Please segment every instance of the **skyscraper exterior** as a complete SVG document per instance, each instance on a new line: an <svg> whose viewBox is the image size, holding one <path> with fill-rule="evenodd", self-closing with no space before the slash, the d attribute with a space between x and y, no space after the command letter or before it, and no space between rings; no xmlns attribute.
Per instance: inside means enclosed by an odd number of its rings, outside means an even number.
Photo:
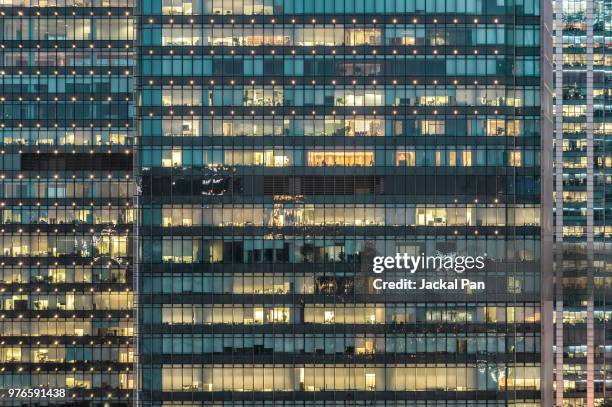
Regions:
<svg viewBox="0 0 612 407"><path fill-rule="evenodd" d="M134 334L131 245L134 211L132 204L132 161L133 69L134 61L132 5L130 0L1 0L0 5L0 144L0 298L0 405L103 405L126 406L131 404L133 387ZM26 389L20 396L14 389Z"/></svg>
<svg viewBox="0 0 612 407"><path fill-rule="evenodd" d="M142 0L138 6L137 106L138 262L138 403L145 406L226 405L552 406L552 338L551 229L552 73L552 8L548 2L491 0L232 1ZM485 256L485 269L468 273L469 278L486 283L486 290L408 291L376 289L375 258L399 254L414 256ZM424 280L455 279L455 271L434 270L418 272ZM383 274L387 281L399 281L410 273L391 269Z"/></svg>
<svg viewBox="0 0 612 407"><path fill-rule="evenodd" d="M555 1L555 171L555 338L555 379L556 391L555 406L597 406L612 397L612 331L611 327L612 269L612 216L612 148L612 45L610 41L612 5L609 1L594 0L574 1Z"/></svg>

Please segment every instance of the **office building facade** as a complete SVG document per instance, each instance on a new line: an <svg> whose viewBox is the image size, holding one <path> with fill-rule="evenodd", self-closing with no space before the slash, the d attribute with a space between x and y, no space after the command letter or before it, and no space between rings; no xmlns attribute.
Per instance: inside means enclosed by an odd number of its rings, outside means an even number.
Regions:
<svg viewBox="0 0 612 407"><path fill-rule="evenodd" d="M610 327L612 288L611 268L612 234L611 216L612 152L612 46L610 42L612 5L609 1L590 0L580 1L555 1L555 153L555 253L555 368L556 406L598 406L612 397L612 331Z"/></svg>
<svg viewBox="0 0 612 407"><path fill-rule="evenodd" d="M547 2L491 0L384 1L141 0L138 6L137 98L138 146L136 165L138 223L138 403L149 406L194 405L302 405L529 406L552 405L552 359L552 287L550 283L552 258L551 99L552 6ZM469 278L487 283L487 290L423 291L406 292L374 289L373 257L396 255L486 256L485 270L470 272ZM442 270L422 273L424 279L455 278L455 273ZM411 276L393 269L383 275L389 281Z"/></svg>
<svg viewBox="0 0 612 407"><path fill-rule="evenodd" d="M0 383L1 405L131 405L133 386L134 332L131 239L135 211L131 203L132 196L133 80L134 59L132 9L131 0L2 0L0 4L0 54L2 58L0 77L0 161L0 239L2 247L0 262ZM19 396L13 389L31 389L32 393Z"/></svg>

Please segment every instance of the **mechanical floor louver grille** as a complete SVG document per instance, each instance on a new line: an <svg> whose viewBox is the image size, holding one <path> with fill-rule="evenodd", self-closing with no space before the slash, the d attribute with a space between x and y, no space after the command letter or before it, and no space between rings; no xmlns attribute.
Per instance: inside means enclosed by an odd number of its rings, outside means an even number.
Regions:
<svg viewBox="0 0 612 407"><path fill-rule="evenodd" d="M30 153L21 155L21 169L25 171L131 171L133 164L132 155L119 153L111 154L32 154Z"/></svg>
<svg viewBox="0 0 612 407"><path fill-rule="evenodd" d="M294 177L284 176L266 176L264 179L264 194L269 195L358 195L383 194L383 177L379 176L298 176Z"/></svg>

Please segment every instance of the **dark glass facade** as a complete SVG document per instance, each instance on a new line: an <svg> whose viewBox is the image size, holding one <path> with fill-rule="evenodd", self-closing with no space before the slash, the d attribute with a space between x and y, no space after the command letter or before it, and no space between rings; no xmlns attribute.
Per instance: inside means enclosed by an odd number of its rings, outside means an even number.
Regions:
<svg viewBox="0 0 612 407"><path fill-rule="evenodd" d="M1 0L0 5L0 242L0 398L0 405L101 405L126 406L131 404L133 387L134 334L131 245L134 211L132 204L132 105L134 56L131 0ZM53 390L44 397L9 397L9 389Z"/></svg>
<svg viewBox="0 0 612 407"><path fill-rule="evenodd" d="M551 334L550 260L552 183L550 176L551 128L550 4L524 0L353 1L235 0L142 0L138 12L137 122L138 237L139 402L143 405L302 405L535 406L551 404L551 369L541 369L541 353L550 364ZM400 253L486 256L486 269L469 276L487 283L486 291L398 292L373 289L372 258ZM452 273L432 272L426 278L455 277ZM386 272L388 280L407 276Z"/></svg>

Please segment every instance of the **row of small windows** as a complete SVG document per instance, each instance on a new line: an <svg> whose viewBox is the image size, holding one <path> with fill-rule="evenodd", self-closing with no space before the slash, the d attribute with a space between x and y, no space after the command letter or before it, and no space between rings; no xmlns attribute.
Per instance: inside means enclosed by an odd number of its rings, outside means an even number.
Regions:
<svg viewBox="0 0 612 407"><path fill-rule="evenodd" d="M133 295L130 293L105 292L101 293L94 293L82 294L72 293L50 294L28 294L24 293L16 294L6 294L0 295L0 310L7 311L11 310L18 311L25 311L32 310L36 311L45 310L131 310L133 307Z"/></svg>
<svg viewBox="0 0 612 407"><path fill-rule="evenodd" d="M216 263L255 264L277 263L282 264L314 264L331 262L344 263L359 263L366 260L364 253L374 249L377 253L391 255L406 252L407 248L420 247L413 242L401 243L401 239L395 240L372 236L367 238L356 234L351 237L337 237L333 239L316 236L309 238L287 235L284 240L245 236L241 238L221 240L211 236L198 237L146 236L141 238L142 264L160 264L164 263L187 264L193 263L206 264ZM476 234L467 238L449 234L447 243L458 253L469 255L476 253L487 253L487 257L504 261L533 261L539 256L540 246L538 235L515 235L512 240L506 241L503 235L492 237L475 239ZM434 241L428 241L426 253L433 253L437 250L445 251L444 247L436 247ZM436 239L443 241L446 236L436 235Z"/></svg>
<svg viewBox="0 0 612 407"><path fill-rule="evenodd" d="M174 105L201 106L301 106L315 105L356 107L361 106L506 106L518 107L538 106L540 102L540 89L536 87L521 87L512 89L502 86L476 87L452 86L427 89L425 93L411 86L388 86L382 85L378 87L368 86L293 86L289 87L275 86L238 86L226 87L220 86L210 89L204 89L200 87L152 89L146 88L142 90L140 106L170 106Z"/></svg>
<svg viewBox="0 0 612 407"><path fill-rule="evenodd" d="M220 206L199 207L188 205L150 209L145 206L141 209L143 225L160 225L165 227L180 226L186 227L205 225L232 226L261 226L352 225L358 226L373 225L451 226L537 226L540 222L540 208L536 206L497 205L490 207L471 205L437 205L422 206L406 205L364 205L346 204L342 205L316 204L226 205Z"/></svg>
<svg viewBox="0 0 612 407"><path fill-rule="evenodd" d="M583 122L568 122L564 121L561 129L564 135L579 135L586 134L587 128L586 120ZM612 134L612 122L605 122L600 120L604 119L603 117L599 119L596 116L592 125L594 134L599 135ZM593 141L597 144L597 139Z"/></svg>
<svg viewBox="0 0 612 407"><path fill-rule="evenodd" d="M0 235L0 255L7 257L18 257L22 256L39 257L58 257L62 256L83 257L129 257L130 248L130 242L127 236L104 236L76 233L68 234L58 233L50 234L41 232L32 234L28 233L22 233L11 235Z"/></svg>
<svg viewBox="0 0 612 407"><path fill-rule="evenodd" d="M204 150L197 148L185 150L178 148L153 149L142 147L142 165L146 167L199 167L211 165L282 167L291 166L326 167L384 166L393 167L431 166L440 167L504 166L517 167L539 167L539 153L538 149L512 150L503 147L480 149L469 147L459 148L453 147L446 149L390 150L318 150L305 151L298 148L290 148L271 150Z"/></svg>
<svg viewBox="0 0 612 407"><path fill-rule="evenodd" d="M558 191L553 191L553 198L556 202L558 198L561 198L563 202L569 203L576 202L576 203L581 202L587 202L587 192L578 190L565 190L560 193L556 192Z"/></svg>
<svg viewBox="0 0 612 407"><path fill-rule="evenodd" d="M586 33L582 33L574 31L570 33L563 33L561 40L557 45L562 44L563 48L567 49L567 48L571 49L582 48L587 49L587 37ZM596 33L590 37L593 41L594 48L603 48L607 46L605 39L604 31L599 33Z"/></svg>
<svg viewBox="0 0 612 407"><path fill-rule="evenodd" d="M134 387L133 373L125 370L119 373L117 369L105 370L101 373L92 371L74 371L70 372L54 371L38 371L28 370L21 372L4 372L0 379L0 388L6 389L11 388L32 388L73 389L76 391L83 391L89 389L105 388L103 396L106 400L110 400L109 394L114 390L120 389L129 394ZM73 393L66 392L66 399L70 398ZM115 393L115 397L119 397L119 394ZM126 394L121 394L122 399Z"/></svg>
<svg viewBox="0 0 612 407"><path fill-rule="evenodd" d="M229 59L215 59L212 68L212 75L221 75L276 76L280 75L309 76L325 74L329 76L336 75L348 76L419 75L431 74L466 75L504 75L513 72L517 77L538 76L540 71L539 56L513 56L511 60L509 56L499 55L445 55L444 58L424 55L388 55L368 56L367 60L361 56L348 54L336 57L325 56L321 59L308 56L281 55L274 57L237 55ZM53 80L62 81L69 80L73 77L66 78L66 70L77 67L92 67L87 76L95 85L80 84L80 91L85 92L95 89L104 92L110 92L98 74L107 70L98 66L98 60L105 57L96 51L92 52L75 51L71 52L55 51L31 51L25 52L19 49L10 52L6 46L2 59L4 68L17 67L30 72L35 67L42 72L35 77L45 87L45 80L51 73L50 68L60 67L61 75L53 73ZM112 69L117 70L122 67L133 67L135 59L129 49L120 50L116 49L112 51ZM155 65L142 65L143 75L159 74L159 59L146 56L142 59ZM116 72L123 75L119 80L130 81L129 70ZM34 81L28 72L18 76L20 80ZM165 64L163 69L170 75L169 65ZM11 76L7 73L3 79L10 81ZM420 64L427 63L427 71ZM483 68L478 66L483 63L487 66ZM187 72L191 68L180 68ZM7 85L8 90L16 87Z"/></svg>
<svg viewBox="0 0 612 407"><path fill-rule="evenodd" d="M128 337L132 339L134 335L134 322L129 318L125 318L125 314L122 311L122 318L107 318L106 316L97 318L92 317L87 319L67 317L47 318L42 317L38 318L18 317L11 318L7 317L0 319L0 331L4 337L22 337L26 336L37 337L45 336L68 337L81 337L86 336L109 337ZM5 377L5 372L0 378Z"/></svg>
<svg viewBox="0 0 612 407"><path fill-rule="evenodd" d="M3 179L0 188L0 197L5 198L55 198L59 199L66 198L106 198L110 197L131 199L134 193L134 185L130 180L120 181L102 180L104 181L84 178L74 179L34 179L23 179L17 180L7 179Z"/></svg>
<svg viewBox="0 0 612 407"><path fill-rule="evenodd" d="M381 292L373 287L374 277L365 278L361 275L354 276L352 271L331 273L329 272L316 274L308 271L299 273L292 269L281 274L279 267L277 274L241 273L228 274L212 273L167 273L159 274L143 273L142 294L218 294L281 295L290 294L351 295L380 294ZM486 266L488 270L479 276L487 285L495 285L495 289L488 289L492 293L504 293L517 294L538 292L537 271L522 273L518 275L509 275L503 266L496 265L494 261L487 261ZM340 246L331 246L316 250L315 262L323 259L328 263L339 262L347 259ZM388 271L384 274L389 281L399 281L406 278L414 278L409 272L397 271ZM443 271L437 270L425 275L430 278ZM407 322L398 317L395 322ZM437 277L449 278L442 274L438 274ZM498 266L497 272L492 270Z"/></svg>
<svg viewBox="0 0 612 407"><path fill-rule="evenodd" d="M235 56L230 59L213 59L184 56L182 62L179 56L157 57L143 56L142 74L146 76L157 75L181 75L186 76L195 69L205 75L241 77L260 76L324 76L332 77L336 76L377 77L440 75L454 76L513 75L517 77L538 76L540 71L539 56L521 56L511 57L500 55L453 55L439 56L415 55L381 55L364 57L355 55L325 56L318 57L289 55L279 56ZM444 88L441 84L436 89ZM426 68L420 64L427 64ZM193 61L194 67L190 66Z"/></svg>
<svg viewBox="0 0 612 407"><path fill-rule="evenodd" d="M179 118L172 116L157 118L142 117L141 122L142 126L141 137L205 137L279 136L299 137L322 136L374 137L381 136L402 136L439 135L476 137L483 136L511 136L540 137L539 119L527 116L507 118L501 115L486 120L483 116L469 119L449 116L432 117L428 119L414 118L392 118L356 115L348 117L343 115L302 117L293 115L280 118L255 116L249 117L228 117L213 119L209 117L199 118ZM427 103L438 100L434 97L423 100Z"/></svg>
<svg viewBox="0 0 612 407"><path fill-rule="evenodd" d="M564 157L562 164L563 168L577 169L584 168L588 168L589 159L585 156L580 156L578 157ZM598 155L593 157L592 168L601 168L612 167L612 156L604 156Z"/></svg>
<svg viewBox="0 0 612 407"><path fill-rule="evenodd" d="M293 86L289 87L275 86L248 86L218 87L207 89L198 86L182 87L165 87L161 89L143 88L140 106L283 106L305 106L310 105L343 106L503 106L521 107L526 106L537 106L540 102L540 90L536 87L528 87L510 88L503 86L478 87L474 86L441 86L433 88L419 88L411 86L397 86L389 87L383 85L379 87L363 86L343 86L339 87L319 86Z"/></svg>
<svg viewBox="0 0 612 407"><path fill-rule="evenodd" d="M466 137L499 136L539 136L539 130L534 126L538 123L533 120L505 119L501 116L494 119L468 119L443 116L427 119L400 119L386 120L381 118L361 119L356 116L341 119L341 115L318 120L302 118L261 120L253 119L236 119L216 120L211 124L211 119L178 119L169 117L165 120L142 118L143 128L142 137L153 137L157 136L174 137L227 136L262 136L266 135L283 136L325 136L372 137L389 135L398 136L462 136ZM205 127L201 129L200 123Z"/></svg>
<svg viewBox="0 0 612 407"><path fill-rule="evenodd" d="M568 118L572 120L582 121L586 121L587 116L586 105L571 105L565 104L561 110L562 115L564 118ZM601 124L602 119L608 115L608 109L607 105L600 102L603 102L602 98L599 98L599 103L592 105L593 109L593 114L596 119L594 120L599 121L599 129L601 129Z"/></svg>
<svg viewBox="0 0 612 407"><path fill-rule="evenodd" d="M480 366L470 365L456 367L452 365L414 366L340 365L308 365L301 367L278 365L228 365L204 366L182 365L163 365L163 374L160 369L162 390L175 392L218 391L248 392L255 391L323 391L346 390L371 391L466 391L483 390L498 391L539 390L540 382L540 368L536 365L508 365L500 363ZM145 389L150 385L145 374L143 385Z"/></svg>
<svg viewBox="0 0 612 407"><path fill-rule="evenodd" d="M191 15L195 14L218 15L267 15L294 14L328 14L375 13L379 14L404 13L492 14L505 13L507 7L512 7L513 12L519 15L539 15L539 3L527 0L518 0L511 4L506 0L490 0L486 1L474 0L306 0L166 0L150 2L145 0L139 0L144 14L160 14L171 15L178 14Z"/></svg>
<svg viewBox="0 0 612 407"><path fill-rule="evenodd" d="M579 324L586 323L588 318L587 311L563 310L563 323L572 324ZM612 321L612 311L597 310L596 308L593 313L594 320L598 322L605 322ZM581 285L579 288L584 289L584 285ZM573 288L578 288L576 286Z"/></svg>
<svg viewBox="0 0 612 407"><path fill-rule="evenodd" d="M443 26L427 29L422 24L386 26L382 28L370 26L353 26L321 24L316 26L296 24L291 26L275 25L234 25L227 27L216 25L176 25L160 28L143 27L143 45L203 46L260 46L264 45L285 46L326 46L391 45L403 46L412 45L441 45L506 45L506 28L504 24L487 27L473 27L462 25ZM537 46L539 42L539 29L532 26L515 26L507 39L515 46Z"/></svg>
<svg viewBox="0 0 612 407"><path fill-rule="evenodd" d="M575 222L581 219L585 219L587 215L587 208L580 205L567 205L572 207L567 207L567 206L563 208L563 218L567 219L571 221ZM593 208L593 216L596 226L598 223L602 223L610 216L612 216L612 208ZM556 213L556 208L554 210Z"/></svg>
<svg viewBox="0 0 612 407"><path fill-rule="evenodd" d="M238 226L274 226L333 225L406 225L439 226L459 225L472 226L511 225L520 226L527 225L532 226L539 225L539 208L527 206L514 208L514 205L498 205L489 208L475 205L434 206L392 205L353 205L307 204L285 205L280 204L252 205L225 205L217 207L196 207L188 205L150 209L146 207L142 208L143 225L161 225L165 227L180 226L185 227L203 225ZM135 220L134 210L127 208L89 207L37 207L22 206L0 211L0 224L36 224L51 225L74 224L129 224Z"/></svg>
<svg viewBox="0 0 612 407"><path fill-rule="evenodd" d="M10 284L45 284L47 288L54 284L73 283L127 283L127 270L115 264L107 264L97 264L85 266L44 266L28 265L26 268L21 266L17 267L3 266L0 270L0 282Z"/></svg>
<svg viewBox="0 0 612 407"><path fill-rule="evenodd" d="M588 234L586 226L563 226L563 236L570 238L586 238ZM596 225L593 229L593 235L598 238L608 238L612 237L612 226L606 226ZM586 202L586 199L583 201Z"/></svg>
<svg viewBox="0 0 612 407"><path fill-rule="evenodd" d="M349 86L329 87L325 86L259 87L249 87L235 86L224 88L204 89L200 87L153 89L143 89L140 106L298 106L319 105L343 107L378 106L475 106L524 107L538 106L540 99L540 89L533 87L522 87L510 89L501 86L481 87L437 87L426 94L417 91L412 87L380 85L380 87ZM10 118L8 111L23 112L13 118L30 115L32 111L50 111L56 114L41 117L57 118L79 109L85 112L107 110L105 117L116 115L114 105L128 106L127 101L114 101L111 106L110 101L88 100L80 93L67 100L64 96L61 101L39 100L34 103L30 101L8 101L2 103L3 117ZM564 106L563 112L565 117L585 115L585 106ZM44 99L51 99L50 95Z"/></svg>
<svg viewBox="0 0 612 407"><path fill-rule="evenodd" d="M31 129L23 128L0 128L0 142L4 145L17 144L25 146L29 145L44 146L61 146L65 145L92 146L117 146L132 145L132 140L127 131L100 129L86 130L81 128L67 129L56 128L58 129L42 128Z"/></svg>
<svg viewBox="0 0 612 407"><path fill-rule="evenodd" d="M129 18L115 17L79 18L56 17L49 19L37 17L33 18L15 18L3 17L0 24L1 41L21 41L44 40L52 41L81 40L121 40L132 41L134 32L133 19Z"/></svg>
<svg viewBox="0 0 612 407"><path fill-rule="evenodd" d="M338 295L354 295L377 294L381 292L373 288L373 279L360 276L354 276L350 273L327 273L316 276L311 272L298 273L293 270L284 274L236 273L229 274L165 273L160 275L150 274L143 275L143 285L140 293L147 294L198 294L275 295L298 294ZM536 283L537 272L527 273L520 276L508 276L506 272L502 271L495 272L488 270L484 281L489 284L495 284L497 293L515 294L526 293L537 293L540 285ZM319 251L319 257L324 257L330 262L341 257L343 252L336 245L335 250ZM389 281L399 281L403 278L414 278L406 272L393 272L387 271L385 275ZM394 323L403 323L408 322L403 319L396 318ZM496 266L491 262L487 262L487 267L490 269ZM493 289L488 290L493 293Z"/></svg>
<svg viewBox="0 0 612 407"><path fill-rule="evenodd" d="M34 347L7 347L0 350L0 362L7 363L59 363L94 362L111 361L117 363L133 363L133 352L131 352L127 345L121 346L93 346L87 347L81 346L69 346L55 345L51 347L40 346Z"/></svg>
<svg viewBox="0 0 612 407"><path fill-rule="evenodd" d="M579 67L586 68L587 62L587 54L581 53L571 54L567 52L570 51L566 49L562 57L562 60L564 68ZM594 52L592 55L594 68L607 67L612 66L612 55L608 55L603 53L598 52Z"/></svg>
<svg viewBox="0 0 612 407"><path fill-rule="evenodd" d="M334 305L308 304L299 306L283 305L205 305L175 304L142 308L142 313L145 323L164 324L237 324L254 325L281 323L330 324L377 324L410 323L482 323L486 322L497 323L525 323L532 324L540 321L540 306L478 306L474 305L437 307L433 306L417 306L401 304L338 304Z"/></svg>
<svg viewBox="0 0 612 407"><path fill-rule="evenodd" d="M105 96L112 95L116 93L131 93L133 88L134 78L115 75L110 76L92 75L61 75L56 76L42 75L7 75L1 75L0 82L2 85L2 92L8 95L12 93L19 94L31 94L37 96L49 97L48 94L58 94L58 96L64 93L73 94L87 94L88 97L91 92L107 94ZM126 66L120 62L125 58L129 58L129 54L122 54L116 55L113 51L109 54L105 55L105 58L117 58L112 60L121 66ZM101 65L100 62L93 61L92 65ZM88 58L92 58L91 53L87 53ZM104 61L105 64L109 61Z"/></svg>
<svg viewBox="0 0 612 407"><path fill-rule="evenodd" d="M365 59L361 56L346 55L328 56L317 58L285 55L276 57L237 56L225 61L206 56L190 55L171 55L160 56L144 55L140 57L141 76L161 76L190 77L218 75L275 76L285 75L306 76L370 76L383 74L383 67L386 75L414 76L433 75L480 76L491 75L519 77L537 76L540 71L538 57L530 56L520 56L511 58L501 55L445 55L435 56L413 55L388 55ZM428 64L426 70L418 64Z"/></svg>
<svg viewBox="0 0 612 407"><path fill-rule="evenodd" d="M15 7L19 6L32 7L132 7L134 4L133 0L0 0L0 6L11 6Z"/></svg>
<svg viewBox="0 0 612 407"><path fill-rule="evenodd" d="M21 205L23 206L9 208L3 207L0 211L0 224L17 224L21 225L34 224L51 225L74 224L128 224L134 222L135 218L135 213L134 209L103 206L38 206Z"/></svg>
<svg viewBox="0 0 612 407"><path fill-rule="evenodd" d="M575 105L586 104L587 85L586 80L586 71L581 72L575 71L568 71L566 70L564 74L566 84L565 84L561 90L563 99L567 105ZM603 81L597 80L597 83L593 87L593 97L595 101L599 102L607 97L609 93L609 90L605 88ZM571 85L566 83L571 81ZM577 78L577 82L573 82L576 80Z"/></svg>
<svg viewBox="0 0 612 407"><path fill-rule="evenodd" d="M63 121L64 125L78 121L82 122L85 120L91 121L100 119L120 121L123 124L127 124L131 119L130 111L131 107L128 101L96 103L91 102L85 103L72 103L65 101L58 103L36 103L28 102L10 103L6 102L0 105L0 117L11 120L28 120L37 121L43 118L51 118L57 121Z"/></svg>
<svg viewBox="0 0 612 407"><path fill-rule="evenodd" d="M95 50L84 51L82 45L79 51L72 50L68 52L57 49L50 51L29 49L25 51L17 47L6 46L2 56L0 56L4 68L16 67L28 72L19 76L27 79L34 70L42 72L37 77L48 77L51 73L52 67L54 80L65 80L68 70L72 75L72 69L79 69L82 76L83 67L92 67L86 76L98 83L102 82L99 74L108 72L108 66L102 66L99 61L107 58L112 59L111 69L117 70L122 67L130 67L134 66L135 57L130 49L120 49L116 48L111 51L111 55L108 55L108 49L100 50L107 47L107 43L97 43ZM115 74L123 74L126 80L129 71L120 71ZM8 73L3 78L10 77ZM19 71L12 68L12 72ZM103 92L108 90L103 88ZM59 68L57 71L53 68Z"/></svg>
<svg viewBox="0 0 612 407"><path fill-rule="evenodd" d="M258 349L268 354L295 353L302 354L306 353L327 354L371 355L388 353L395 354L439 353L462 354L469 355L514 352L539 352L539 336L519 333L515 336L508 336L492 333L486 334L438 334L434 335L393 333L385 334L335 334L328 333L296 335L286 334L251 334L237 335L225 334L206 335L196 334L187 336L178 334L173 335L165 334L160 337L142 339L143 354L190 354L251 353Z"/></svg>

